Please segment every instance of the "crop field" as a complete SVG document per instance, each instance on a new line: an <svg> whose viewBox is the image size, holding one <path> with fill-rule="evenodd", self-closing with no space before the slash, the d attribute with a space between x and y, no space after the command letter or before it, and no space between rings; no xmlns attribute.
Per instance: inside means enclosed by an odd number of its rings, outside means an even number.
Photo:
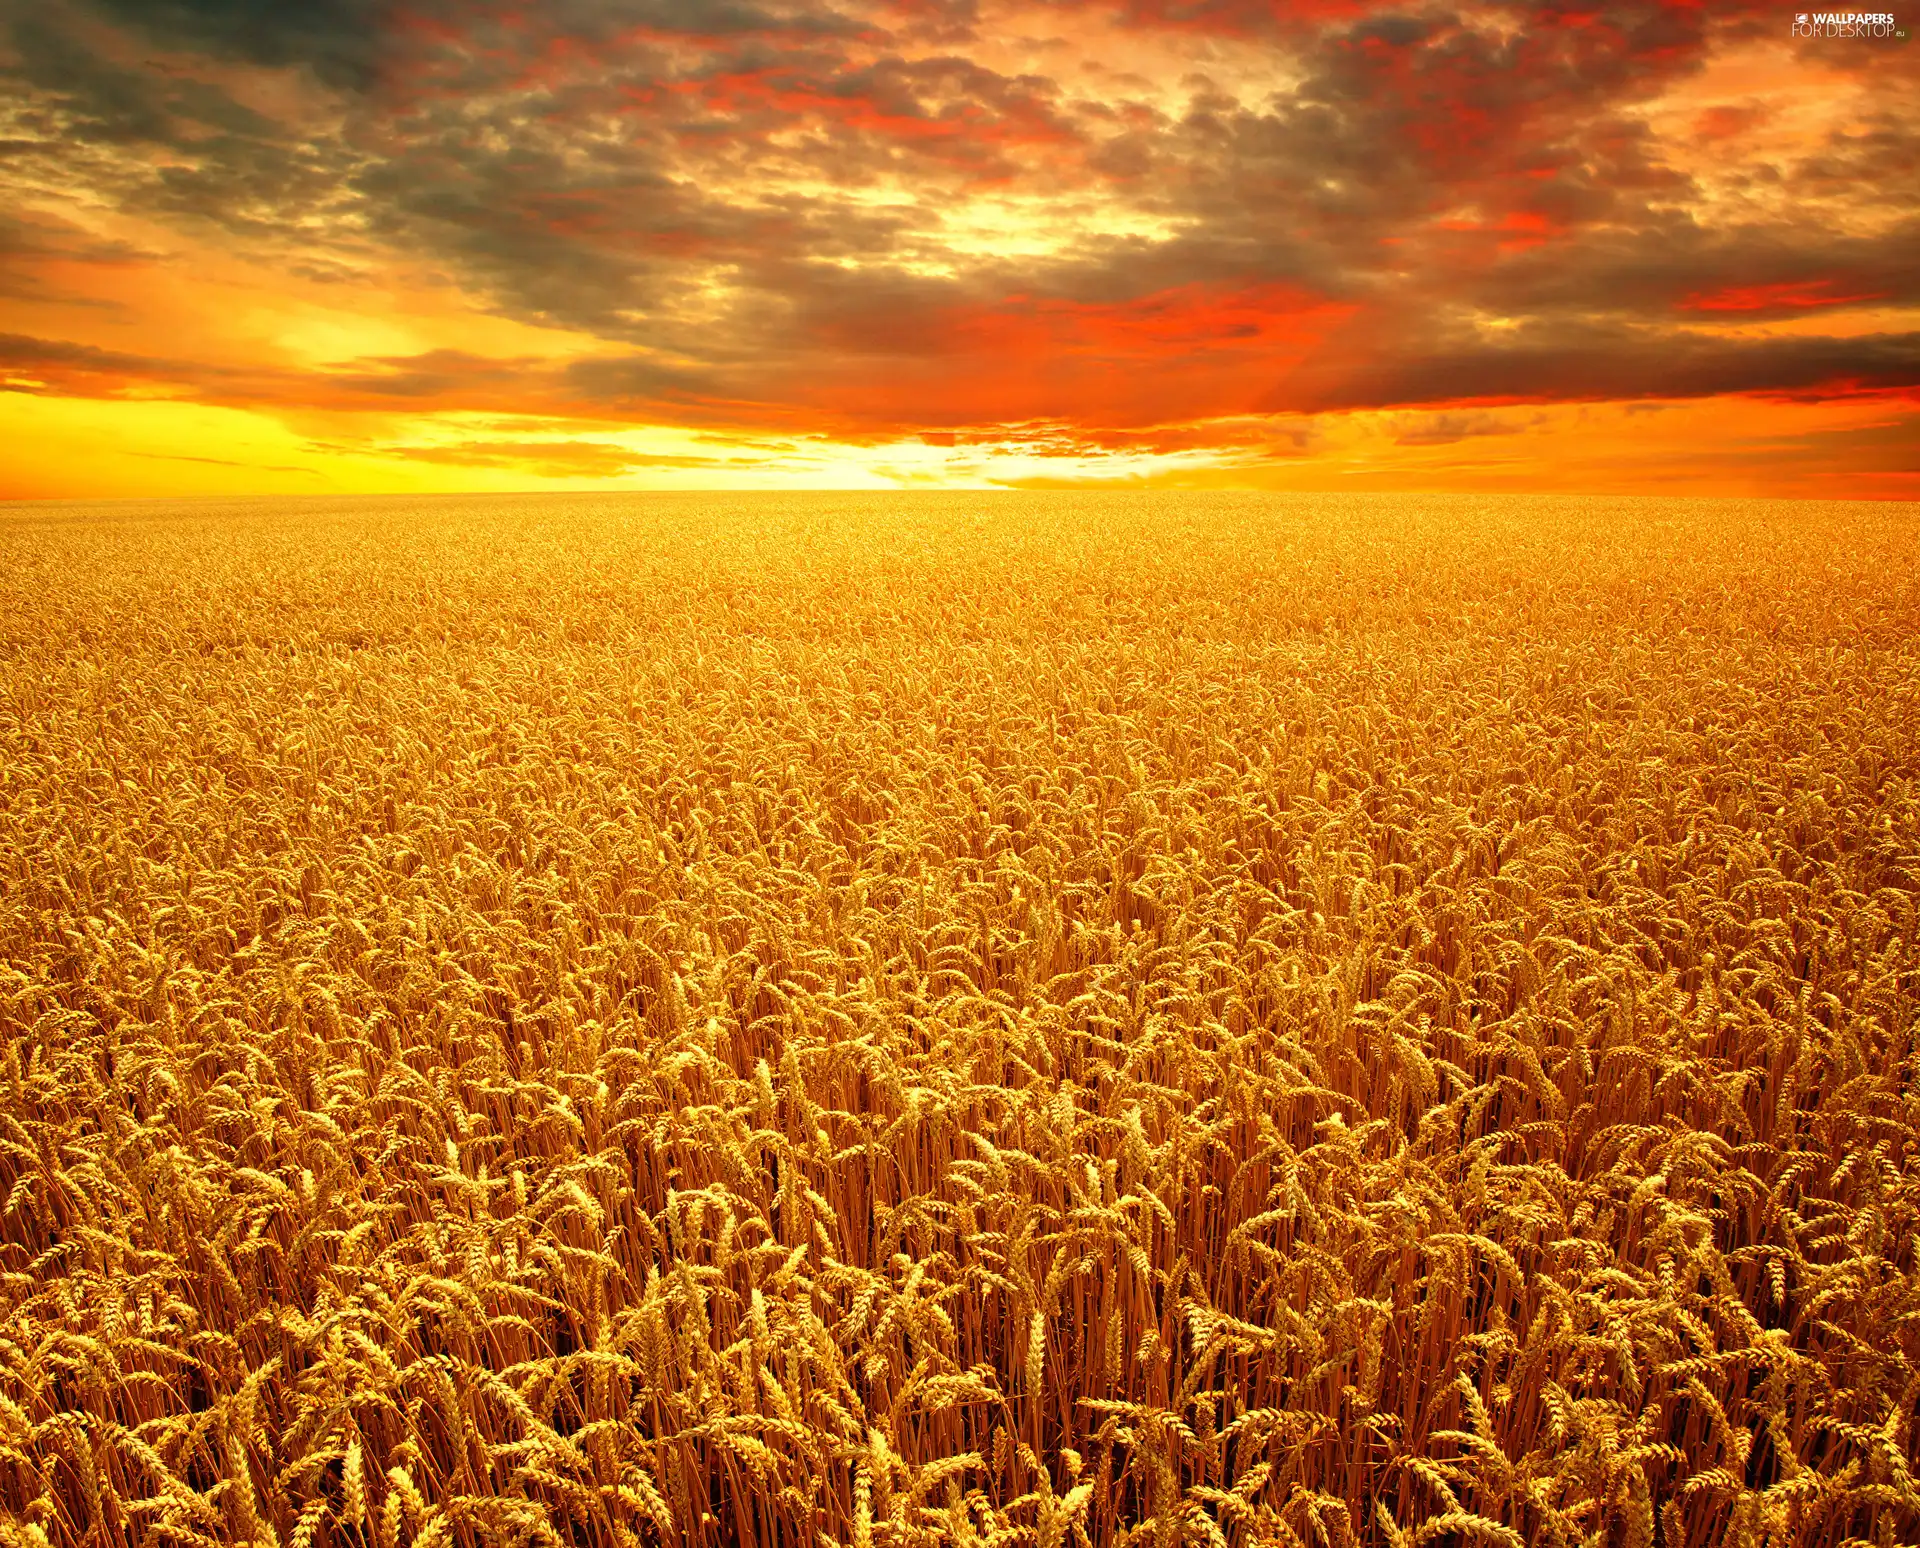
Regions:
<svg viewBox="0 0 1920 1548"><path fill-rule="evenodd" d="M1906 505L1467 498L932 494L375 500L12 508L0 530L0 1548L84 1545L907 1545L1696 1548L1920 1543L1920 511Z"/></svg>

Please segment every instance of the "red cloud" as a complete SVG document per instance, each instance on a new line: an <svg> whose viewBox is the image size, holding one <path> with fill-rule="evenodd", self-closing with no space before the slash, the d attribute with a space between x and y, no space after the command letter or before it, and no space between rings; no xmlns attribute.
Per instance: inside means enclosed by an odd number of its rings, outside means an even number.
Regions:
<svg viewBox="0 0 1920 1548"><path fill-rule="evenodd" d="M904 411L920 423L965 425L1041 419L1100 426L1135 426L1248 412L1276 380L1316 354L1356 308L1282 285L1228 287L1194 283L1109 304L1023 296L939 309L897 339L892 358L874 356L871 336L861 337L865 348L793 390L836 418L871 425L897 423Z"/></svg>
<svg viewBox="0 0 1920 1548"><path fill-rule="evenodd" d="M1735 139L1771 116L1768 108L1761 104L1716 104L1701 111L1694 121L1693 132L1701 140L1713 142Z"/></svg>
<svg viewBox="0 0 1920 1548"><path fill-rule="evenodd" d="M1768 313L1807 311L1857 304L1883 299L1885 293L1837 293L1828 279L1762 284L1725 286L1709 292L1689 294L1680 303L1681 309L1695 312Z"/></svg>

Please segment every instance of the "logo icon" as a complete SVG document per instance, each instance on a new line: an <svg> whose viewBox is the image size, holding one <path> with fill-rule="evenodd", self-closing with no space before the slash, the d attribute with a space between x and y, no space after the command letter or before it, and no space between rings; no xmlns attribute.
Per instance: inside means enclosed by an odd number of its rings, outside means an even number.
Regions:
<svg viewBox="0 0 1920 1548"><path fill-rule="evenodd" d="M1892 13L1831 12L1827 13L1794 13L1792 35L1797 38L1838 40L1869 39L1906 41L1910 30L1901 25Z"/></svg>

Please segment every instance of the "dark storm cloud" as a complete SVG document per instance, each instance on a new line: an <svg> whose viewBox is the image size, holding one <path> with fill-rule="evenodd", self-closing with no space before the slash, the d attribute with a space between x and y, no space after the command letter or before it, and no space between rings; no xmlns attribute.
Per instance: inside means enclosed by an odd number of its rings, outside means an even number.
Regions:
<svg viewBox="0 0 1920 1548"><path fill-rule="evenodd" d="M1379 239L1450 208L1473 203L1489 218L1520 216L1551 230L1632 213L1652 195L1684 196L1686 178L1649 162L1644 127L1623 116L1623 109L1699 63L1698 33L1652 27L1565 27L1544 12L1534 26L1504 38L1438 14L1381 16L1318 38L1305 49L1300 88L1259 107L1199 91L1180 122L1143 132L1142 159L1159 162L1190 213L1215 243L1236 237L1255 251L1277 239L1320 244L1339 270L1384 266Z"/></svg>
<svg viewBox="0 0 1920 1548"><path fill-rule="evenodd" d="M269 67L306 66L327 83L362 88L372 80L385 29L395 7L387 0L211 0L95 0L104 14L137 30L144 37L165 47L198 50Z"/></svg>
<svg viewBox="0 0 1920 1548"><path fill-rule="evenodd" d="M282 134L281 127L248 110L217 89L104 57L72 24L73 18L54 8L23 10L10 14L0 11L7 47L0 69L30 93L23 105L28 128L49 128L48 109L59 109L65 117L59 127L64 134L84 141L112 144L182 144L204 130Z"/></svg>
<svg viewBox="0 0 1920 1548"><path fill-rule="evenodd" d="M9 97L18 136L0 173L0 194L8 185L65 184L130 211L205 222L249 238L273 237L341 210L344 182L359 158L335 131L282 121L240 100L226 85L190 68L163 67L143 57L137 39L122 38L111 53L98 47L97 16L80 8L53 7L0 13L0 94Z"/></svg>
<svg viewBox="0 0 1920 1548"><path fill-rule="evenodd" d="M1462 285L1460 293L1482 303L1530 313L1605 312L1656 317L1674 312L1774 318L1862 299L1903 305L1920 302L1920 268L1912 257L1920 248L1920 217L1898 218L1873 235L1847 235L1804 224L1752 223L1711 231L1677 211L1629 229L1608 228L1573 234L1560 243L1540 246L1506 259Z"/></svg>
<svg viewBox="0 0 1920 1548"><path fill-rule="evenodd" d="M1014 181L1025 146L1072 152L1077 136L1046 81L1003 75L948 56L910 61L888 55L855 67L834 51L736 39L690 66L671 62L645 42L580 78L542 84L533 100L426 97L411 106L388 153L351 178L372 232L456 258L488 281L516 313L600 334L711 352L736 337L751 351L779 343L752 330L805 325L811 288L832 284L836 264L898 256L901 231L926 212L860 208L837 192L903 173L931 200L941 186ZM735 294L736 316L723 328L689 314L690 295L719 275ZM885 273L861 281L869 295L891 288ZM815 181L812 192L792 188L796 171Z"/></svg>
<svg viewBox="0 0 1920 1548"><path fill-rule="evenodd" d="M533 11L496 3L467 4L456 0L115 0L91 0L94 12L157 47L272 68L305 68L331 86L367 91L390 69L431 57L459 57L463 33L482 43L562 39L589 45L634 31L707 38L853 31L859 24L827 6L766 7L739 0L556 0Z"/></svg>
<svg viewBox="0 0 1920 1548"><path fill-rule="evenodd" d="M1301 376L1280 386L1263 408L1312 411L1484 400L1528 402L1701 397L1728 394L1831 396L1842 393L1920 390L1920 332L1856 337L1721 338L1691 333L1665 333L1654 341L1621 332L1613 335L1552 336L1509 344L1381 353L1365 364Z"/></svg>

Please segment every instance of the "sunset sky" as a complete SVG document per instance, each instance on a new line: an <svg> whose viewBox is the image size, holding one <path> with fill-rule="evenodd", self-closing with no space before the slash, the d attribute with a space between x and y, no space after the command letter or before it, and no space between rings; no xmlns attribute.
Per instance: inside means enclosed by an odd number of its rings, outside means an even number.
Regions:
<svg viewBox="0 0 1920 1548"><path fill-rule="evenodd" d="M1920 498L1920 40L1795 38L1792 9L1738 3L1485 5L1237 0L0 0L0 498L373 491L942 486L1525 490Z"/></svg>

